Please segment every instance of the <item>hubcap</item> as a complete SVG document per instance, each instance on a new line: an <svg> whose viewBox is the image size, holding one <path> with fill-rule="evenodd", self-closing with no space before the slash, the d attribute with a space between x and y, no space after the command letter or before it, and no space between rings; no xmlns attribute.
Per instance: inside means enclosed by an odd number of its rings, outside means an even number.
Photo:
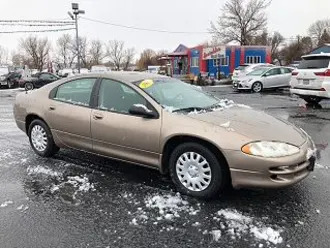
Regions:
<svg viewBox="0 0 330 248"><path fill-rule="evenodd" d="M42 152L46 149L47 145L47 136L46 132L43 127L39 126L41 125L36 125L32 128L31 135L31 140L34 147L37 151Z"/></svg>
<svg viewBox="0 0 330 248"><path fill-rule="evenodd" d="M211 169L208 162L204 157L197 153L193 152L186 152L179 157L176 164L176 172L179 179L182 184L188 189L192 191L200 191L204 190L208 187L211 182Z"/></svg>
<svg viewBox="0 0 330 248"><path fill-rule="evenodd" d="M261 87L262 88L260 83L256 83L253 88L255 92L257 92L261 91Z"/></svg>

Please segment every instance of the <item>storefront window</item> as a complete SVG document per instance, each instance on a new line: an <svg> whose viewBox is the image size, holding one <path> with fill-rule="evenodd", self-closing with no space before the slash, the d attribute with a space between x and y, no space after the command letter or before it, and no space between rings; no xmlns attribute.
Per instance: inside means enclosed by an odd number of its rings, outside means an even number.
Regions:
<svg viewBox="0 0 330 248"><path fill-rule="evenodd" d="M192 57L191 60L191 67L199 67L199 58L197 57Z"/></svg>

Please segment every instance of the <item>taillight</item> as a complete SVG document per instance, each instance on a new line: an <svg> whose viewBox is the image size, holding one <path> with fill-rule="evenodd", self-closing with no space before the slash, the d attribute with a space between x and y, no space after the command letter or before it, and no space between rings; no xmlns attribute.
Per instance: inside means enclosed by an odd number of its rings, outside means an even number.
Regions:
<svg viewBox="0 0 330 248"><path fill-rule="evenodd" d="M330 77L330 70L326 70L325 72L315 72L313 73L317 76Z"/></svg>
<svg viewBox="0 0 330 248"><path fill-rule="evenodd" d="M297 76L298 74L298 72L294 71L293 73L292 71L292 76Z"/></svg>

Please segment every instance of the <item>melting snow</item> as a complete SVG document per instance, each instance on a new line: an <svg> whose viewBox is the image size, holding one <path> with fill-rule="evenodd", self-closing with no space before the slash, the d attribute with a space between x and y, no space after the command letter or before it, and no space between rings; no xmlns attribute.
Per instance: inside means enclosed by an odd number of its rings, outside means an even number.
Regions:
<svg viewBox="0 0 330 248"><path fill-rule="evenodd" d="M28 174L31 175L38 174L42 174L53 177L61 177L62 175L62 174L51 169L43 167L39 165L36 167L28 167L27 170Z"/></svg>
<svg viewBox="0 0 330 248"><path fill-rule="evenodd" d="M221 230L215 230L211 231L211 233L213 237L214 240L217 241L221 238Z"/></svg>
<svg viewBox="0 0 330 248"><path fill-rule="evenodd" d="M230 127L230 121L229 121L225 123L220 125L221 127L228 128Z"/></svg>
<svg viewBox="0 0 330 248"><path fill-rule="evenodd" d="M223 216L226 220L227 228L230 235L232 235L232 238L239 237L243 234L247 234L248 233L252 234L255 238L273 243L274 244L282 243L283 239L280 235L281 230L274 230L273 228L264 226L262 223L254 221L251 217L242 214L235 210L224 209L226 210L221 210L217 212L218 215Z"/></svg>
<svg viewBox="0 0 330 248"><path fill-rule="evenodd" d="M0 205L1 208L7 207L8 205L13 204L13 201L9 200L7 201L6 201Z"/></svg>
<svg viewBox="0 0 330 248"><path fill-rule="evenodd" d="M317 149L315 147L314 149L308 148L307 151L306 155L306 159L309 160L312 156L316 156Z"/></svg>

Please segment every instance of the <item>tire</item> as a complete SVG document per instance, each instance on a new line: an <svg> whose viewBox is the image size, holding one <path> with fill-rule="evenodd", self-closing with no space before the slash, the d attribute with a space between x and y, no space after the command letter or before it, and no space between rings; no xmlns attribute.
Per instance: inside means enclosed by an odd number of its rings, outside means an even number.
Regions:
<svg viewBox="0 0 330 248"><path fill-rule="evenodd" d="M25 83L24 87L26 91L33 90L34 88L34 84L30 82L26 83Z"/></svg>
<svg viewBox="0 0 330 248"><path fill-rule="evenodd" d="M29 126L28 133L30 144L35 153L42 157L50 157L52 156L59 151L59 147L57 147L53 139L52 133L51 132L49 128L45 122L39 119L34 119Z"/></svg>
<svg viewBox="0 0 330 248"><path fill-rule="evenodd" d="M263 89L263 86L261 82L257 82L253 83L253 84L251 88L252 92L256 93L260 93Z"/></svg>
<svg viewBox="0 0 330 248"><path fill-rule="evenodd" d="M169 169L172 180L180 193L200 198L207 199L217 196L224 190L229 180L229 176L226 172L225 166L227 166L223 161L219 161L215 155L208 149L203 146L196 143L183 143L176 147L172 153L169 160ZM207 164L203 165L198 165L197 161L201 164L206 161ZM186 154L188 160L184 161L183 159ZM198 175L203 177L203 179L199 180ZM203 173L201 170L202 168L207 171ZM197 155L200 155L200 160L197 159ZM199 181L199 187L196 183ZM187 162L189 163L182 163L182 161Z"/></svg>
<svg viewBox="0 0 330 248"><path fill-rule="evenodd" d="M15 83L13 83L9 80L7 80L7 85L9 90L10 89L15 88Z"/></svg>
<svg viewBox="0 0 330 248"><path fill-rule="evenodd" d="M310 97L301 97L309 104L318 104L322 99L318 97L308 96Z"/></svg>

